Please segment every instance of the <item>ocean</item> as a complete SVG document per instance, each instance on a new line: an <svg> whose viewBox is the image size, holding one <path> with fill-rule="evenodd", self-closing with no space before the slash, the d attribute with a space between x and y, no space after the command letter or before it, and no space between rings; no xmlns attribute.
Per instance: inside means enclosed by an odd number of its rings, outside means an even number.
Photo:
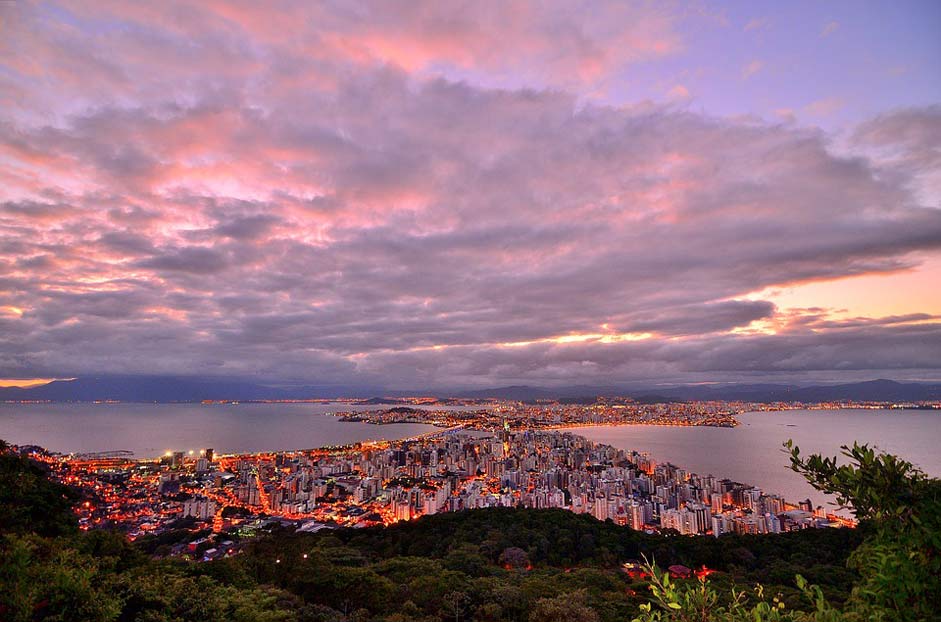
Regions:
<svg viewBox="0 0 941 622"><path fill-rule="evenodd" d="M837 456L841 445L851 445L855 441L872 445L906 459L934 477L941 477L941 411L848 409L844 410L799 410L745 413L737 417L741 425L735 428L679 427L634 425L574 428L568 430L598 442L606 443L621 449L649 452L658 461L673 463L697 474L710 474L758 486L768 493L783 494L786 500L793 502L809 498L817 505L832 501L814 489L798 474L789 469L789 457L783 452L782 443L791 438L804 454L817 453Z"/></svg>

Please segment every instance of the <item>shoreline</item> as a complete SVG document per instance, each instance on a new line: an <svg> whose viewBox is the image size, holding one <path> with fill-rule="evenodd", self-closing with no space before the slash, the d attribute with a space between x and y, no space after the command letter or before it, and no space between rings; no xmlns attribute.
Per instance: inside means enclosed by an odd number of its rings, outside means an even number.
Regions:
<svg viewBox="0 0 941 622"><path fill-rule="evenodd" d="M453 426L447 429L437 430L401 439L373 441L342 446L328 446L316 448L269 452L252 452L225 454L216 454L213 459L220 466L211 470L225 474L243 470L242 462L279 464L281 459L293 461L298 464L320 464L320 460L332 461L343 467L337 476L349 485L348 479L355 477L360 483L371 480L349 468L353 461L373 459L377 452L399 450L414 451L407 446L412 443L420 444L431 443L455 433L463 433L469 436L478 436L472 441L485 448L493 448L493 441L502 437L498 431L474 435L479 431L461 426ZM503 451L507 451L508 442L512 446L534 443L539 446L564 447L574 446L573 442L578 446L587 448L591 455L602 456L602 462L597 464L606 464L608 468L621 468L625 466L619 462L610 462L613 450L616 455L627 459L640 475L641 479L659 472L663 469L677 477L676 481L680 483L714 476L691 470L687 471L669 461L660 461L652 457L649 452L619 448L616 444L601 440L594 440L565 428L518 431L509 436L503 436ZM47 460L62 465L66 478L79 477L93 481L97 481L95 473L103 472L130 471L136 466L147 465L147 471L152 484L157 486L154 500L162 499L162 487L166 481L161 473L177 473L194 469L206 471L207 464L199 467L197 457L179 454L155 459L134 459L124 456L87 456L77 459L68 456L47 454ZM342 499L311 509L279 509L273 513L269 510L270 496L276 490L284 490L278 482L268 481L264 482L256 475L258 500L239 498L235 501L234 492L225 486L228 479L221 480L214 485L221 489L202 492L207 498L215 500L223 508L232 505L240 507L259 506L264 513L291 519L318 519L340 512L339 516L346 516ZM781 521L785 521L783 514L797 510L799 514L791 516L789 520L827 520L830 526L852 526L852 521L819 507L815 510L789 500L781 493L770 491L749 481L744 481L737 478L724 477L735 490L753 490L764 499L772 499L767 503L777 503L778 510L770 510ZM732 496L725 500L728 491L722 487L723 492L711 494L721 494L723 498L720 510L712 510L723 517L722 521L751 521L749 525L768 514L760 514L766 510L755 510L743 500L732 501ZM366 509L371 508L385 518L381 522L394 521L391 516L386 516L389 508L377 509L376 503L382 504L381 500L371 500L367 503L357 501L354 506L362 506ZM462 476L462 487L466 483L470 491L483 473L478 469L475 474ZM584 502L579 506L574 503L570 506L558 506L576 512L589 512L596 515L595 509L585 509ZM214 530L216 522L224 522L219 516L214 506ZM424 512L419 508L414 516L409 512L410 517L420 516ZM686 472L685 476L678 475L673 472L680 469ZM595 467L584 464L585 471L593 471ZM461 434L456 442L463 444L465 437ZM652 502L645 496L642 503L648 504ZM636 504L637 496L632 492L634 501L630 502ZM722 533L730 527L725 526L718 533ZM554 437L559 437L559 441L547 440ZM270 473L268 477L277 479L276 475ZM605 516L594 516L600 520L605 519ZM274 503L282 503L281 496ZM703 503L695 496L696 503ZM706 525L704 533L709 533ZM823 523L816 526L828 526ZM677 508L686 507L678 504ZM611 510L603 510L603 514ZM159 475L159 485L156 479ZM560 440L566 438L573 440Z"/></svg>
<svg viewBox="0 0 941 622"><path fill-rule="evenodd" d="M685 428L701 427L702 428L718 428L733 429L741 424L736 421L736 425L726 425L703 423L682 423L646 422L592 422L582 423L560 424L535 428L531 429L538 430L566 430L574 428L635 426L642 427L662 427Z"/></svg>

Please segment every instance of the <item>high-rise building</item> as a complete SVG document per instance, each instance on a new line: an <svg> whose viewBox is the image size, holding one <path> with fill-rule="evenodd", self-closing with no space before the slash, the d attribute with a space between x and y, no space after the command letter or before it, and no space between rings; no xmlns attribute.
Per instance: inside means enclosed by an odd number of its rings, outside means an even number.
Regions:
<svg viewBox="0 0 941 622"><path fill-rule="evenodd" d="M182 515L185 517L194 517L203 520L208 520L213 518L216 512L217 505L215 501L205 498L197 497L184 502Z"/></svg>

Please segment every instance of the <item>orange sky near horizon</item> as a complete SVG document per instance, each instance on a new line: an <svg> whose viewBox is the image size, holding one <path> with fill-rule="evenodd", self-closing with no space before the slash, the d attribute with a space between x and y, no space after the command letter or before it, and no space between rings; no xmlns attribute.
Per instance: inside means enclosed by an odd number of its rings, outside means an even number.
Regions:
<svg viewBox="0 0 941 622"><path fill-rule="evenodd" d="M27 388L47 384L55 380L54 378L30 378L26 379L0 379L0 387L14 387Z"/></svg>
<svg viewBox="0 0 941 622"><path fill-rule="evenodd" d="M863 317L878 318L911 314L915 312L941 316L941 253L924 256L916 267L892 273L873 273L839 279L768 288L753 294L749 298L772 301L782 310L817 307L828 309L836 318Z"/></svg>

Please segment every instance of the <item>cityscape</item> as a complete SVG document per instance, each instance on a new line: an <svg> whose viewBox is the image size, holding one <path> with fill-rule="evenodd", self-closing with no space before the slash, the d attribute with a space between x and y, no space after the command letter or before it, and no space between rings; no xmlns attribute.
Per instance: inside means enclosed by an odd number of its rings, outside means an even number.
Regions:
<svg viewBox="0 0 941 622"><path fill-rule="evenodd" d="M422 423L445 427L460 426L478 430L497 429L506 425L514 428L547 429L601 425L632 425L735 427L739 424L735 415L747 412L772 412L792 410L859 410L908 409L941 410L941 400L930 400L898 402L847 400L808 403L798 402L751 402L718 400L706 401L639 403L632 398L600 397L581 400L575 404L546 400L533 404L507 400L495 401L481 408L438 410L432 406L439 401L426 398L401 400L406 403L430 406L425 408L402 406L376 410L333 413L343 421L371 423L377 425L397 423Z"/></svg>
<svg viewBox="0 0 941 622"><path fill-rule="evenodd" d="M51 454L39 448L20 448L51 466L55 479L80 490L84 501L75 507L81 529L117 529L133 540L186 527L161 553L207 560L237 554L239 548L227 534L237 534L239 542L277 526L309 532L335 528L386 525L440 513L496 507L559 508L655 534L705 535L778 533L809 528L854 527L856 522L806 500L785 499L779 494L714 474L696 474L639 450L623 451L565 431L568 426L633 424L725 427L737 425L734 414L755 406L728 402L642 405L619 399L615 404L531 406L506 401L488 409L465 411L421 410L400 406L382 410L334 414L345 420L386 424L406 421L431 423L443 429L410 439L358 443L351 446L262 453L220 454L211 449L170 451L158 459L134 459L120 451L65 456Z"/></svg>

